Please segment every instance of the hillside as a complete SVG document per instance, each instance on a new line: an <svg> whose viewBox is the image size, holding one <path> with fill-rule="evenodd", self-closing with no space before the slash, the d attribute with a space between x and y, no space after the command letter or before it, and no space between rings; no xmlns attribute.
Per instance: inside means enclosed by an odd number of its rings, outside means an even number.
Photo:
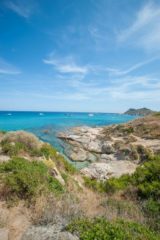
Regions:
<svg viewBox="0 0 160 240"><path fill-rule="evenodd" d="M125 114L132 115L145 116L149 115L154 113L155 112L147 108L144 108L136 109L131 108L124 113Z"/></svg>
<svg viewBox="0 0 160 240"><path fill-rule="evenodd" d="M159 177L160 171L160 159L158 156L160 149L160 115L155 115L135 120L126 124L114 125L108 127L98 128L93 128L81 127L70 130L70 133L61 133L60 136L65 142L66 146L66 153L71 157L72 161L85 161L89 166L78 171L55 149L50 145L41 141L35 135L23 131L11 132L0 132L0 240L52 240L93 240L114 239L121 240L125 239L130 240L158 240L160 237L159 233L160 229L160 198L159 191L160 181Z"/></svg>

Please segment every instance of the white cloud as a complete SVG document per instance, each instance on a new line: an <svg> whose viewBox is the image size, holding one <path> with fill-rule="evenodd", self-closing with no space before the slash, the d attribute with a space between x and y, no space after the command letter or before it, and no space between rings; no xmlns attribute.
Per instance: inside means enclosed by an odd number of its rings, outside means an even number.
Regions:
<svg viewBox="0 0 160 240"><path fill-rule="evenodd" d="M44 63L47 64L52 65L57 71L61 73L65 73L86 74L88 71L89 70L87 66L81 66L76 64L73 58L74 57L67 57L62 59L54 57L54 55L52 55L48 58L43 60Z"/></svg>
<svg viewBox="0 0 160 240"><path fill-rule="evenodd" d="M5 2L5 6L9 9L21 16L21 17L28 18L32 15L33 11L33 6L31 1L19 0L14 0L16 1L10 0L9 0Z"/></svg>
<svg viewBox="0 0 160 240"><path fill-rule="evenodd" d="M5 59L0 58L0 74L9 74L13 75L16 74L20 74L21 72L16 68L9 63L4 60Z"/></svg>
<svg viewBox="0 0 160 240"><path fill-rule="evenodd" d="M148 3L141 9L137 12L135 19L132 24L125 29L120 32L118 36L118 41L122 43L127 42L131 43L135 45L150 51L160 50L160 43L159 45L160 39L160 5L156 5L153 3Z"/></svg>

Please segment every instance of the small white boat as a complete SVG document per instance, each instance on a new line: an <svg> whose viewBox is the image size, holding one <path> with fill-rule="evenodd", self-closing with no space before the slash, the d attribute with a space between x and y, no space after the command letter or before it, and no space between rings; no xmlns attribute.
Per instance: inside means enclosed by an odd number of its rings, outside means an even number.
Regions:
<svg viewBox="0 0 160 240"><path fill-rule="evenodd" d="M45 115L43 113L39 113L40 116Z"/></svg>
<svg viewBox="0 0 160 240"><path fill-rule="evenodd" d="M13 114L9 113L6 115L10 116Z"/></svg>
<svg viewBox="0 0 160 240"><path fill-rule="evenodd" d="M93 117L95 115L91 113L89 114L88 115L88 116Z"/></svg>

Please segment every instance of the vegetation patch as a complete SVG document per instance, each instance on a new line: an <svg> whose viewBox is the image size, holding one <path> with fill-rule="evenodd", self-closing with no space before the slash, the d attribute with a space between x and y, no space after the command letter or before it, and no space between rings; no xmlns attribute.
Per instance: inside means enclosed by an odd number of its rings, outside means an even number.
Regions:
<svg viewBox="0 0 160 240"><path fill-rule="evenodd" d="M148 161L136 169L135 173L131 175L124 175L119 178L111 178L107 180L102 182L94 180L87 178L84 179L86 185L94 190L99 192L103 192L108 194L114 198L114 194L120 191L121 196L131 200L136 202L135 203L139 205L139 207L144 215L146 220L146 223L156 231L160 231L160 156L153 156L155 157L150 157Z"/></svg>
<svg viewBox="0 0 160 240"><path fill-rule="evenodd" d="M121 220L117 221L112 221L110 222L103 218L97 218L92 220L86 219L81 219L75 220L72 222L67 226L67 230L78 235L79 236L81 240L116 240L146 240L158 240L160 237L160 235L158 235L144 226L133 222L126 222Z"/></svg>
<svg viewBox="0 0 160 240"><path fill-rule="evenodd" d="M0 164L0 179L1 183L3 186L2 192L3 192L6 198L10 198L29 199L35 198L37 196L48 192L48 191L56 193L62 193L64 190L60 183L54 178L51 176L49 174L48 168L41 162L34 161L30 162L28 160L21 158L13 158L13 159L7 162L3 163Z"/></svg>

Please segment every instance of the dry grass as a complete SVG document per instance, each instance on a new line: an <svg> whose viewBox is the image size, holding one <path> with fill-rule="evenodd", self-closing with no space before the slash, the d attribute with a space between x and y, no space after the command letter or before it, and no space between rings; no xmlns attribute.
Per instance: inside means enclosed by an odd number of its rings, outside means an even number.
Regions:
<svg viewBox="0 0 160 240"><path fill-rule="evenodd" d="M30 225L30 211L29 209L25 207L23 202L18 202L20 203L16 206L9 208L8 207L5 202L0 202L0 228L4 228L8 229L8 240L20 240L22 235L27 227Z"/></svg>
<svg viewBox="0 0 160 240"><path fill-rule="evenodd" d="M28 149L40 149L40 148L42 145L42 143L34 134L23 131L16 131L11 132L13 131L6 133L2 139L2 141L9 143L18 143L16 142L24 144Z"/></svg>

